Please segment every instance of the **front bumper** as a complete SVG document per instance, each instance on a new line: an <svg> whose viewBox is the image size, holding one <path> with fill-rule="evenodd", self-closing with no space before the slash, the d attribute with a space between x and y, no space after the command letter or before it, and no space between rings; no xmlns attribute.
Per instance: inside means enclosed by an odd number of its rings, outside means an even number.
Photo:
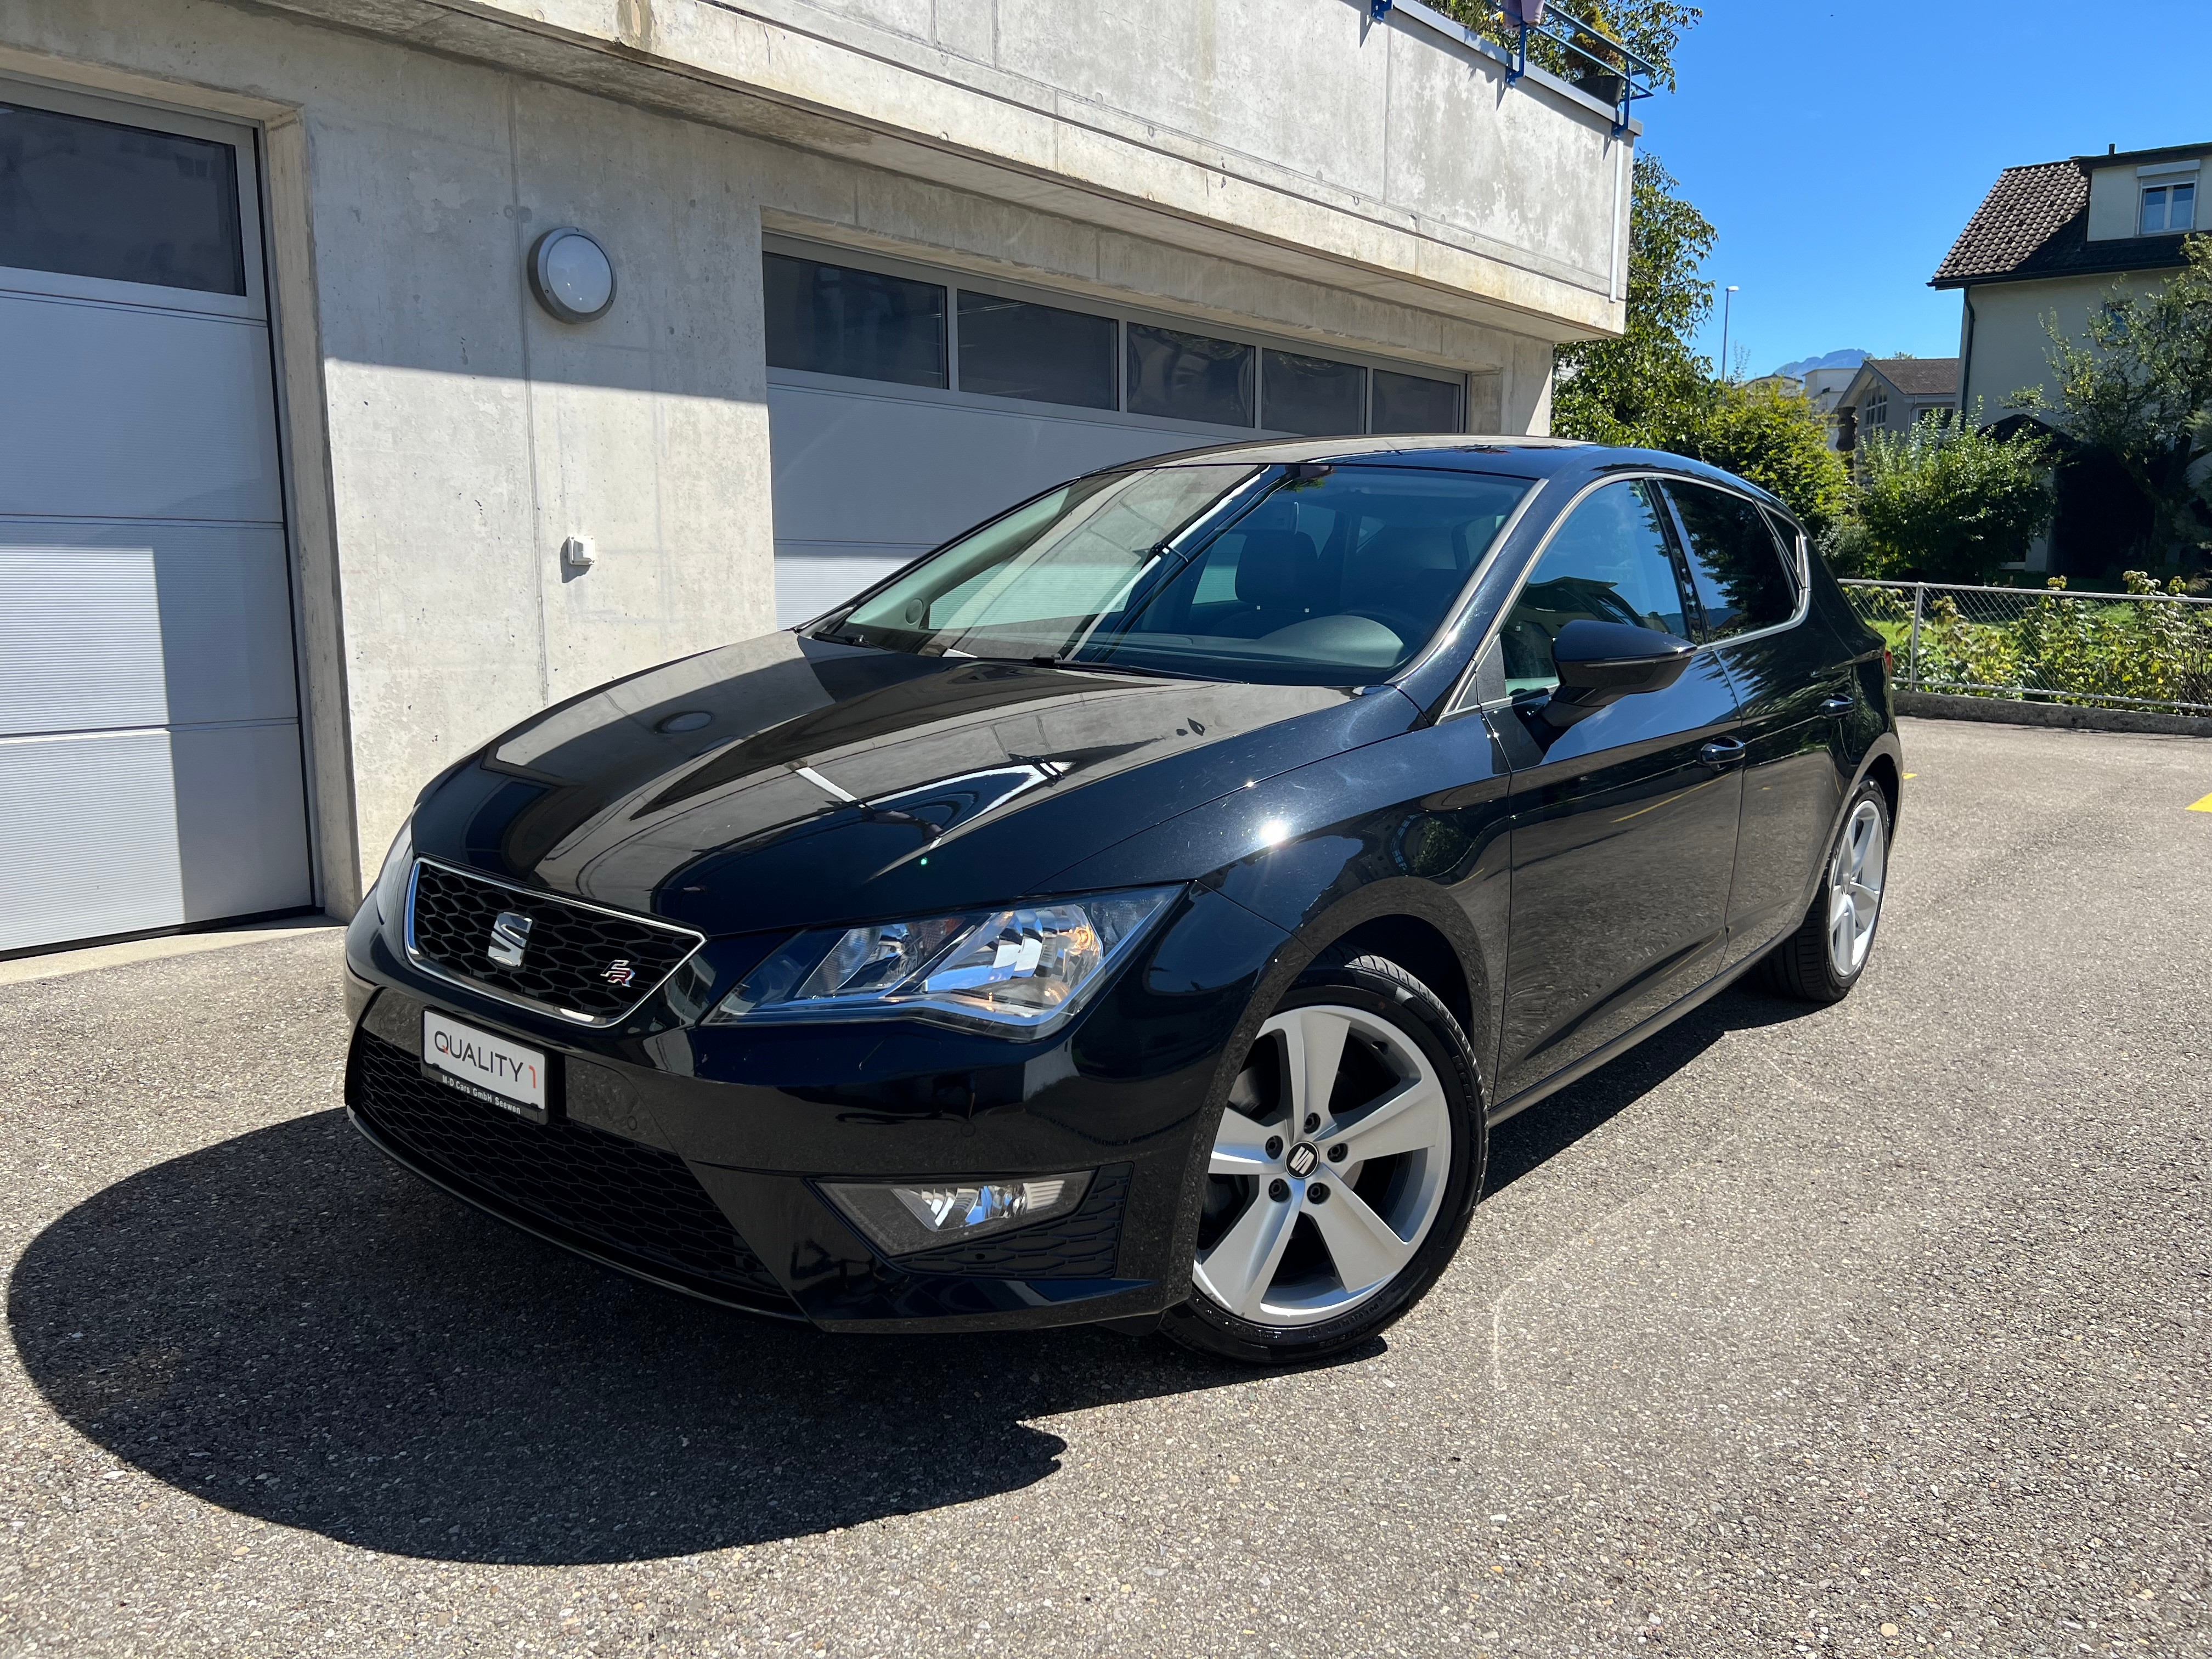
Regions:
<svg viewBox="0 0 2212 1659"><path fill-rule="evenodd" d="M1147 1319L1186 1297L1209 1105L1222 1097L1224 1055L1258 976L1284 935L1225 899L1197 892L1076 1024L1044 1042L1022 1044L903 1021L834 1026L695 1027L654 999L617 1030L589 1031L419 971L372 914L348 932L349 988L356 1022L345 1085L350 1116L372 1143L410 1170L501 1218L600 1262L683 1291L762 1315L805 1318L826 1329L951 1332ZM1096 1170L1091 1193L1071 1215L915 1256L884 1258L822 1196L818 1182L1048 1175ZM549 1122L532 1125L430 1080L418 1060L426 1006L545 1049L551 1058Z"/></svg>

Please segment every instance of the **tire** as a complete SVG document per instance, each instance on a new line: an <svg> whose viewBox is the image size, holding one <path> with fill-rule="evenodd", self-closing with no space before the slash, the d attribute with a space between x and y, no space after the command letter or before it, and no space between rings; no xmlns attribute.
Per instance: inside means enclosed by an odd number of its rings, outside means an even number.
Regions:
<svg viewBox="0 0 2212 1659"><path fill-rule="evenodd" d="M1820 1006L1840 1002L1857 983L1871 955L1886 887L1891 817L1888 799L1877 783L1869 779L1859 785L1845 808L1842 822L1823 861L1818 891L1802 923L1762 962L1760 978L1768 988L1784 996ZM1840 904L1850 903L1853 912L1849 949L1842 945Z"/></svg>
<svg viewBox="0 0 2212 1659"><path fill-rule="evenodd" d="M1303 975L1264 1024L1224 1103L1211 1150L1191 1299L1167 1314L1161 1328L1177 1343L1218 1359L1279 1366L1323 1359L1367 1342L1414 1305L1443 1273L1462 1241L1484 1174L1487 1138L1474 1056L1457 1019L1426 986L1388 959L1324 957ZM1316 1109L1302 1057L1330 1077L1331 1103ZM1329 1031L1341 1026L1340 1049L1328 1069Z"/></svg>

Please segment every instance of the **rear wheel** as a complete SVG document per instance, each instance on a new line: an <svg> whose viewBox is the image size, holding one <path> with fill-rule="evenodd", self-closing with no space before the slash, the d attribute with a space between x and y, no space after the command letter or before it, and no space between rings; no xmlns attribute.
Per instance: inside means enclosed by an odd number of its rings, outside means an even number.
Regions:
<svg viewBox="0 0 2212 1659"><path fill-rule="evenodd" d="M1232 1087L1212 1142L1189 1303L1170 1312L1164 1328L1184 1345L1222 1357L1262 1364L1314 1360L1365 1341L1410 1308L1441 1273L1462 1238L1481 1178L1486 1140L1473 1055L1455 1019L1428 988L1390 961L1371 957L1317 964L1296 985L1262 1027Z"/></svg>
<svg viewBox="0 0 2212 1659"><path fill-rule="evenodd" d="M1869 780L1860 784L1846 810L1824 870L1820 888L1799 928L1765 959L1763 976L1771 988L1794 998L1819 1004L1839 1002L1856 985L1871 953L1886 886L1890 818L1887 799L1878 785Z"/></svg>

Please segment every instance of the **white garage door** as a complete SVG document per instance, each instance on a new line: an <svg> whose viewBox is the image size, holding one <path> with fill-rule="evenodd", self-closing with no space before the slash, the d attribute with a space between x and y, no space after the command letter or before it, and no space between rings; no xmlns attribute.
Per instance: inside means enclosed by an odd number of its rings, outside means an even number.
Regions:
<svg viewBox="0 0 2212 1659"><path fill-rule="evenodd" d="M779 623L786 626L830 608L901 564L1030 495L1087 471L1158 453L1263 435L1463 430L1468 377L1437 369L1314 354L1236 331L1115 311L1075 299L771 237L763 263Z"/></svg>
<svg viewBox="0 0 2212 1659"><path fill-rule="evenodd" d="M252 137L239 128L3 82L0 85L0 953L301 908L311 902L292 625Z"/></svg>

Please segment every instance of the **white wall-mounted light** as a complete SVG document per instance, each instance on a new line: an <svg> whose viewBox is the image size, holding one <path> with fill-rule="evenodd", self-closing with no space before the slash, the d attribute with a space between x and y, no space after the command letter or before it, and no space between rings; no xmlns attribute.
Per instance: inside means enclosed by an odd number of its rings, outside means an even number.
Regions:
<svg viewBox="0 0 2212 1659"><path fill-rule="evenodd" d="M609 256L592 237L575 227L557 227L544 233L533 244L528 259L528 276L534 295L547 312L563 322L581 323L595 319L610 309L616 294L616 276Z"/></svg>

